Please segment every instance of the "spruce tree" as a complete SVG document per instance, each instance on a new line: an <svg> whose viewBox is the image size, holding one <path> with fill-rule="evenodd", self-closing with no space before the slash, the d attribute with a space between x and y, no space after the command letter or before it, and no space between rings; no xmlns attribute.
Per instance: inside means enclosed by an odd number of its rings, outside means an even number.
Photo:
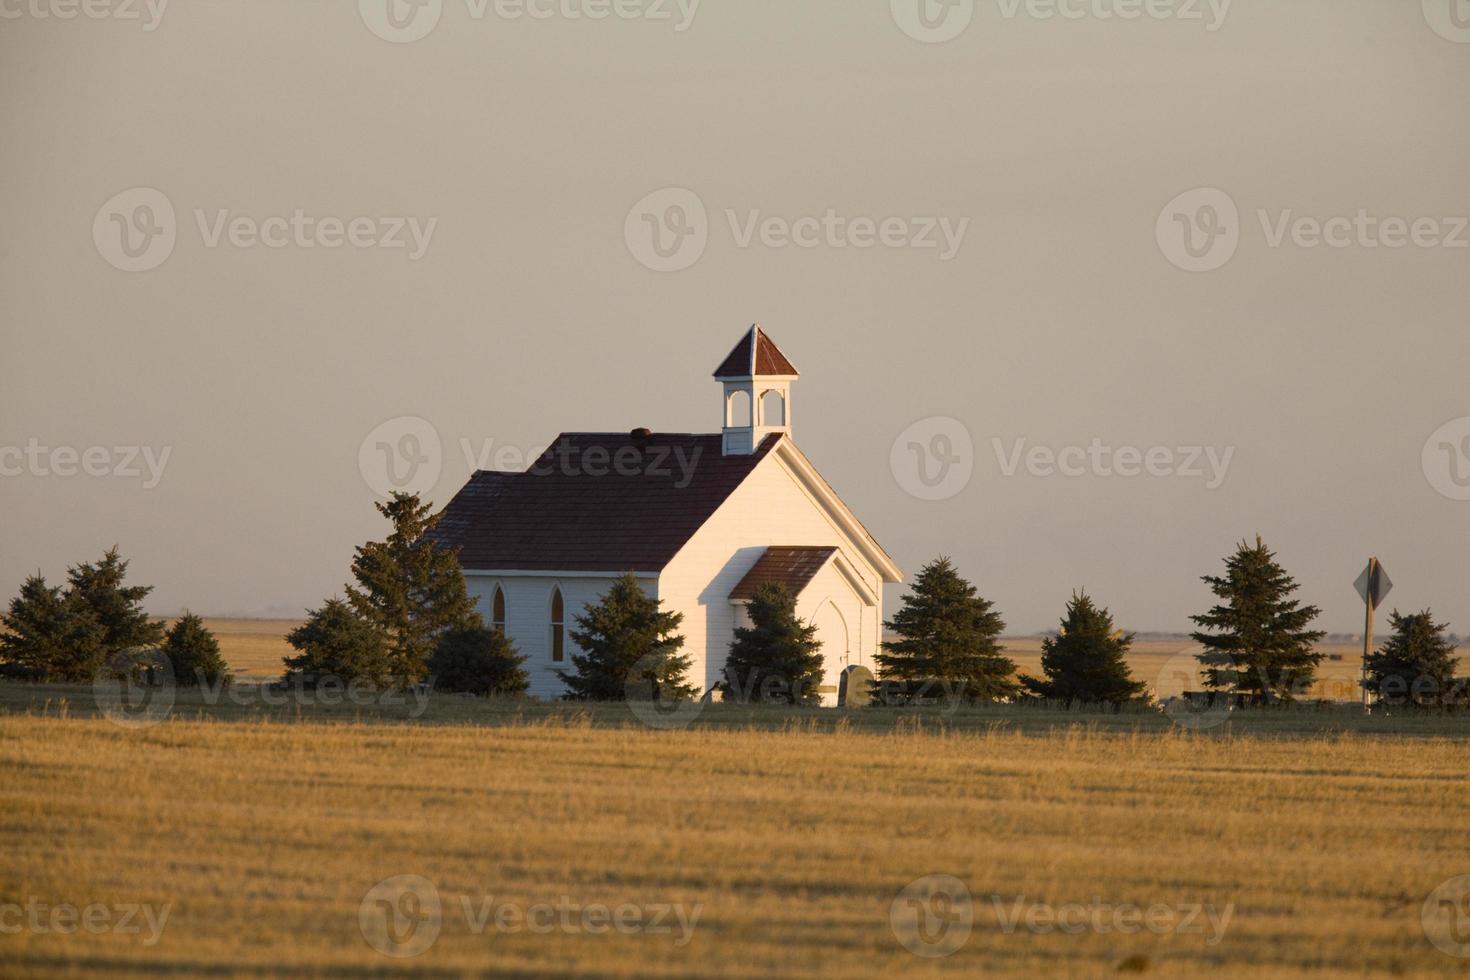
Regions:
<svg viewBox="0 0 1470 980"><path fill-rule="evenodd" d="M736 628L727 656L723 689L732 700L774 703L817 705L821 699L820 687L823 677L824 663L815 626L798 618L795 599L784 584L770 583L759 587L747 605L752 626Z"/></svg>
<svg viewBox="0 0 1470 980"><path fill-rule="evenodd" d="M1458 699L1455 689L1455 674L1458 659L1455 645L1445 634L1448 625L1435 623L1431 610L1404 616L1394 609L1390 618L1392 634L1381 647L1367 658L1367 689L1382 703L1390 705L1439 706Z"/></svg>
<svg viewBox="0 0 1470 980"><path fill-rule="evenodd" d="M1277 562L1258 534L1254 547L1242 541L1234 554L1225 560L1226 575L1202 577L1222 603L1191 619L1202 629L1191 636L1206 649L1197 659L1205 668L1205 683L1208 688L1289 701L1309 690L1322 657L1314 645L1326 634L1308 628L1321 612L1316 606L1304 606L1292 596L1300 586Z"/></svg>
<svg viewBox="0 0 1470 980"><path fill-rule="evenodd" d="M31 679L76 682L91 680L107 657L106 633L86 603L59 587L49 586L40 574L28 577L0 620L4 628L0 635L0 657L17 668L22 675Z"/></svg>
<svg viewBox="0 0 1470 980"><path fill-rule="evenodd" d="M573 672L557 671L569 689L568 700L627 700L632 685L649 685L653 700L682 700L698 695L698 690L684 681L692 659L679 653L685 641L677 631L683 619L682 613L661 610L661 601L645 593L631 572L618 578L597 604L587 606L584 613L574 618L579 629L570 631L573 641L586 655L572 653Z"/></svg>
<svg viewBox="0 0 1470 980"><path fill-rule="evenodd" d="M151 586L124 586L129 562L121 559L118 547L112 547L97 563L82 563L68 570L68 595L87 607L103 632L104 659L114 663L120 654L154 648L162 641L164 630L162 624L153 620L142 608L142 601L153 591Z"/></svg>
<svg viewBox="0 0 1470 980"><path fill-rule="evenodd" d="M393 672L389 648L383 633L355 611L351 605L340 599L330 599L319 609L309 611L307 621L287 635L287 642L301 653L297 657L285 659L285 665L290 671L301 674L314 681L332 678L347 683L359 681L382 687L388 683Z"/></svg>
<svg viewBox="0 0 1470 980"><path fill-rule="evenodd" d="M522 696L529 687L529 678L523 667L525 659L500 629L477 628L451 631L440 638L430 659L430 672L437 690L454 693L466 693L484 696Z"/></svg>
<svg viewBox="0 0 1470 980"><path fill-rule="evenodd" d="M427 661L439 638L448 631L480 628L484 625L468 592L456 552L439 544L432 532L444 515L430 515L431 505L410 494L395 494L391 501L377 504L378 510L393 523L393 530L384 542L370 542L357 548L352 571L358 587L346 586L347 599L357 613L383 633L389 645L391 673L405 684L421 682L427 672Z"/></svg>
<svg viewBox="0 0 1470 980"><path fill-rule="evenodd" d="M1097 606L1084 592L1072 595L1057 633L1043 639L1041 665L1046 679L1023 676L1022 683L1039 697L1069 702L1120 704L1142 698L1147 690L1146 684L1134 680L1126 661L1135 636L1115 628L1110 612Z"/></svg>
<svg viewBox="0 0 1470 980"><path fill-rule="evenodd" d="M228 666L222 657L217 639L206 627L201 617L185 611L182 617L169 628L164 638L163 653L169 658L175 683L186 688L205 684L212 686L229 676Z"/></svg>
<svg viewBox="0 0 1470 980"><path fill-rule="evenodd" d="M1018 692L1014 663L1004 655L998 640L1005 624L991 602L977 595L975 587L961 577L946 556L924 566L895 616L884 626L901 638L884 644L875 659L880 668L880 692L897 680L909 691L931 684L931 696L940 696L944 684L970 702L992 701L1009 697Z"/></svg>

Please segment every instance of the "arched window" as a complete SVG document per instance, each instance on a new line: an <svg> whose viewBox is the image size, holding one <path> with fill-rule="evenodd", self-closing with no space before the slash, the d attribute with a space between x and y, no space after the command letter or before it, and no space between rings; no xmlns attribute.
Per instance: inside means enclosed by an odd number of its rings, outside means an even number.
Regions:
<svg viewBox="0 0 1470 980"><path fill-rule="evenodd" d="M785 412L785 399L780 391L773 389L764 392L761 397L761 426L782 426L786 425Z"/></svg>
<svg viewBox="0 0 1470 980"><path fill-rule="evenodd" d="M492 628L504 634L506 625L506 602L503 589L497 585L494 592L492 602Z"/></svg>
<svg viewBox="0 0 1470 980"><path fill-rule="evenodd" d="M564 604L561 590L557 586L552 592L550 613L551 625L551 658L553 662L562 662L564 658L565 626L564 617Z"/></svg>
<svg viewBox="0 0 1470 980"><path fill-rule="evenodd" d="M750 393L742 389L731 393L728 399L727 412L727 427L749 427L752 421L751 413L752 407Z"/></svg>

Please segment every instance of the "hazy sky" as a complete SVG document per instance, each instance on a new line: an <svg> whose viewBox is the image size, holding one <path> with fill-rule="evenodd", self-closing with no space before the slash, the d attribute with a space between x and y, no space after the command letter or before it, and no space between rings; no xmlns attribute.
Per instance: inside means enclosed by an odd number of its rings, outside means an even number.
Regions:
<svg viewBox="0 0 1470 980"><path fill-rule="evenodd" d="M1397 583L1390 604L1434 611L1470 633L1470 382L1470 230L1470 3L1447 0L1138 1L1063 0L1062 5L985 0L914 14L906 0L668 0L534 0L535 19L518 4L455 0L386 18L383 0L233 0L92 6L103 18L56 19L66 0L0 0L0 583L4 597L37 568L52 576L119 543L159 613L296 614L342 585L353 545L381 531L358 452L374 427L401 416L428 419L443 445L433 499L444 503L469 475L463 444L534 450L563 430L713 431L720 423L719 387L708 375L748 325L759 320L804 373L794 390L795 440L907 572L946 552L1020 631L1050 627L1071 589L1086 586L1132 629L1180 629L1211 600L1200 581L1240 539L1262 532L1338 632L1362 627L1352 580L1375 552ZM652 250L643 214L662 224L671 259ZM1051 470L1033 448L1059 453L1070 475ZM1329 246L1300 217L1331 225Z"/></svg>

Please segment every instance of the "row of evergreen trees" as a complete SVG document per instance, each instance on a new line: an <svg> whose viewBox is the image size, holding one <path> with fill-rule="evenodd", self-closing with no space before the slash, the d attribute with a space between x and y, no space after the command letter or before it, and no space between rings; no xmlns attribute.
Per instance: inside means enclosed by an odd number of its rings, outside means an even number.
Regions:
<svg viewBox="0 0 1470 980"><path fill-rule="evenodd" d="M168 629L148 616L141 605L153 588L125 584L128 563L114 546L98 562L80 563L68 569L66 585L51 586L40 573L28 577L0 620L0 664L5 673L20 678L61 682L89 682L105 670L124 677L158 666L149 655L156 649L166 654L175 682L185 686L219 683L228 673L216 640L199 617L187 612Z"/></svg>
<svg viewBox="0 0 1470 980"><path fill-rule="evenodd" d="M456 555L433 534L440 517L414 495L399 495L377 507L393 526L386 540L357 547L344 597L329 599L287 638L298 654L286 660L287 671L300 678L364 682L384 687L434 682L439 689L487 695L522 695L529 687L523 658L501 630L486 627L469 595ZM1111 614L1083 591L1072 595L1057 631L1043 639L1042 678L1020 675L999 641L1006 624L994 607L943 557L924 567L887 628L896 638L881 645L875 701L912 704L943 695L979 703L1029 696L1068 702L1123 704L1148 699L1148 687L1133 677L1126 662L1135 637L1115 627ZM107 665L121 673L141 668L147 651L162 649L179 684L216 683L228 674L216 641L198 617L187 614L166 630L141 609L150 587L125 585L127 565L114 547L100 561L69 568L66 585L52 587L39 575L29 577L1 620L0 658L14 674L60 681L88 681ZM1219 601L1195 620L1205 687L1263 701L1291 701L1307 696L1323 656L1315 647L1325 634L1311 627L1320 611L1295 599L1298 586L1259 537L1226 558L1224 575L1203 577ZM689 681L680 613L664 609L629 573L575 618L571 671L558 671L572 700L621 700L633 695L673 701L701 694ZM766 585L747 604L751 625L736 629L720 688L727 700L817 704L824 666L815 627L797 617L795 597L782 585ZM1455 680L1456 648L1428 609L1418 614L1391 615L1392 636L1368 658L1368 691L1387 703L1433 705L1466 698Z"/></svg>

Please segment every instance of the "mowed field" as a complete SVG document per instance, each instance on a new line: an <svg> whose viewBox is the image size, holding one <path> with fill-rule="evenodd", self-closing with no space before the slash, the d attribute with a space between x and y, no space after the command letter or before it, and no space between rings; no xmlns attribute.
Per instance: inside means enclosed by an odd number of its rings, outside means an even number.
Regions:
<svg viewBox="0 0 1470 980"><path fill-rule="evenodd" d="M90 686L0 685L0 976L526 976L705 977L1020 976L1464 976L1470 961L1436 948L1449 914L1462 914L1470 954L1470 898L1437 890L1470 871L1470 721L1463 716L1363 715L1351 709L1242 712L1190 729L1155 711L1120 714L1017 707L828 710L709 705L686 727L654 729L627 706L501 702L440 696L387 704L269 702L246 682L233 700L180 691L163 721L129 728L103 717ZM288 623L214 621L227 657L244 678L276 676ZM1181 651L1140 644L1134 672L1152 682ZM1040 647L1009 641L1023 669L1034 670Z"/></svg>
<svg viewBox="0 0 1470 980"><path fill-rule="evenodd" d="M1016 730L1001 715L918 719L869 710L863 728L776 710L741 716L733 726L654 731L593 710L535 716L485 710L479 723L171 720L133 731L96 717L62 716L52 709L0 714L0 903L150 908L163 927L126 934L25 929L0 936L0 976L587 976L852 977L880 975L1036 976L1455 976L1470 964L1432 946L1420 920L1425 900L1445 880L1470 872L1470 778L1459 724L1437 724L1441 734L1189 733L1164 725L1133 728L1057 722ZM404 958L377 949L389 908L404 915ZM1107 929L1118 907L1153 911L1158 930ZM628 909L626 921L661 927L623 931L582 915L596 909ZM384 879L415 882L409 900L368 893ZM532 932L518 916L558 908L551 931ZM939 882L950 891L911 902L914 881ZM1074 908L1081 930L1046 925Z"/></svg>
<svg viewBox="0 0 1470 980"><path fill-rule="evenodd" d="M213 619L205 621L218 637L224 657L238 675L246 680L281 676L283 658L296 654L284 638L300 621L280 620ZM1151 685L1160 699L1200 688L1194 655L1199 649L1188 641L1136 640L1129 662L1135 677ZM1312 692L1317 697L1348 701L1359 697L1358 674L1361 661L1361 646L1328 643L1320 648L1326 656L1319 669L1319 679ZM1041 676L1041 639L1037 637L1005 638L1006 651L1021 672Z"/></svg>

